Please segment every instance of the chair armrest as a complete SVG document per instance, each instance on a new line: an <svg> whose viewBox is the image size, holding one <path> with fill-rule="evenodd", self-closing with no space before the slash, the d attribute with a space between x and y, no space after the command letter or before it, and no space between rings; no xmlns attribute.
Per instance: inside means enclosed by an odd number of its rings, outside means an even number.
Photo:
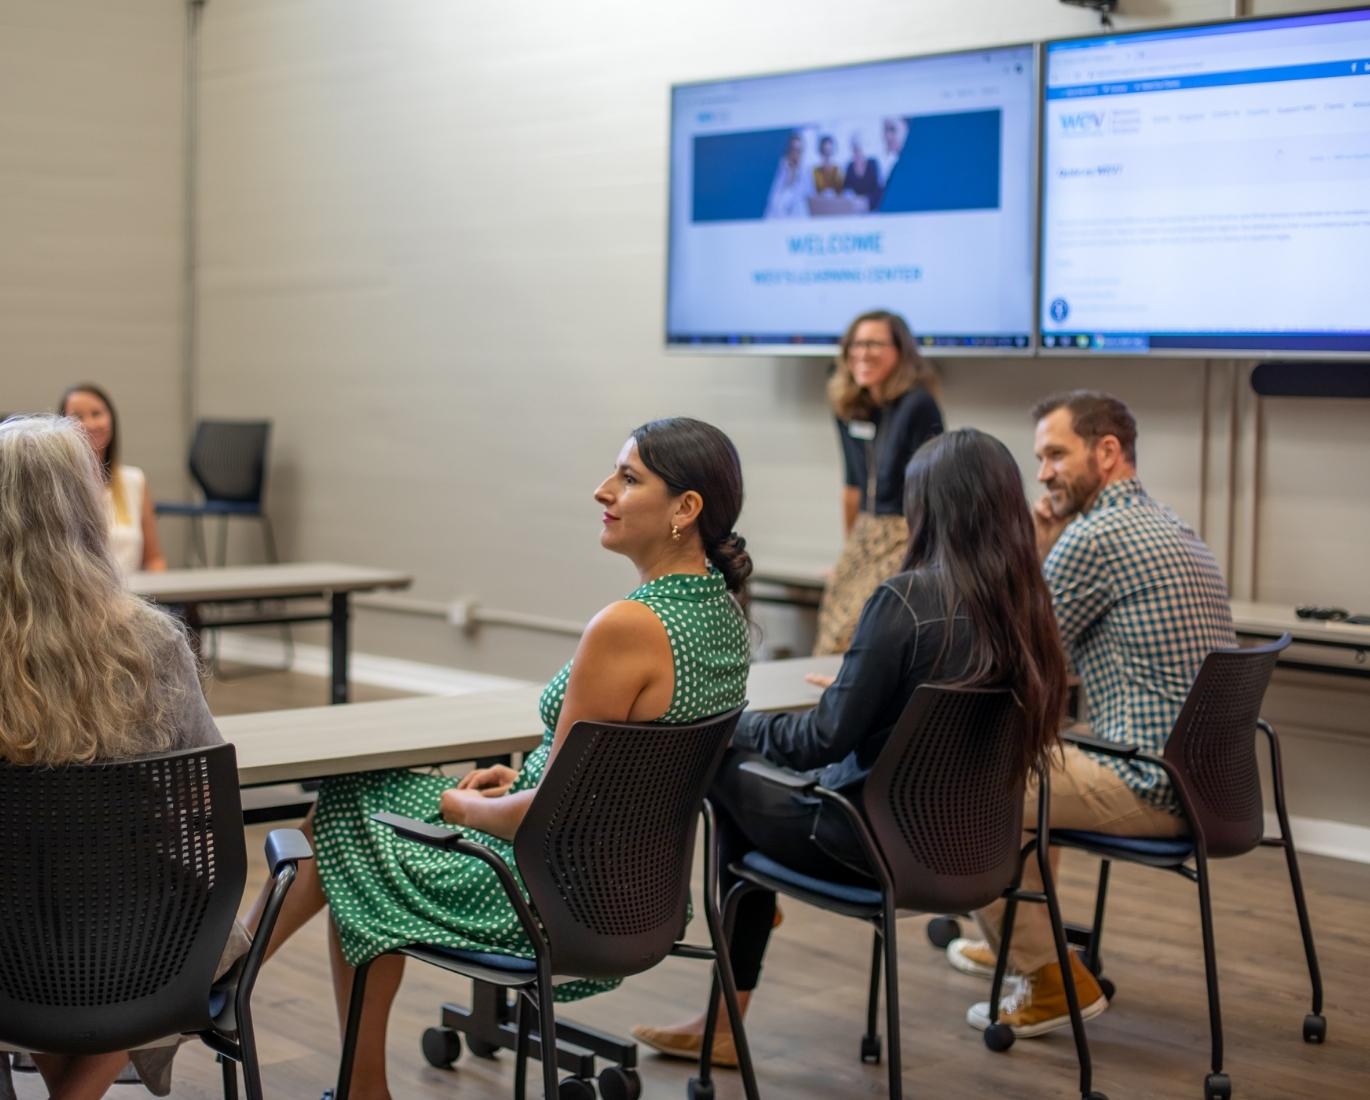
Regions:
<svg viewBox="0 0 1370 1100"><path fill-rule="evenodd" d="M523 896L509 866L498 854L482 844L467 840L460 831L389 812L378 812L370 815L371 820L394 829L399 835L420 843L480 859L492 868L500 882L526 934L535 942L546 942L544 934L528 902Z"/></svg>
<svg viewBox="0 0 1370 1100"><path fill-rule="evenodd" d="M443 848L455 848L463 839L462 834L458 831L389 812L378 812L370 815L371 820L391 828L401 835L409 839L432 846Z"/></svg>
<svg viewBox="0 0 1370 1100"><path fill-rule="evenodd" d="M312 859L314 853L305 835L299 829L275 829L270 832L265 843L265 854L272 878L277 877L283 865L297 863L302 860Z"/></svg>
<svg viewBox="0 0 1370 1100"><path fill-rule="evenodd" d="M755 760L747 760L739 766L739 770L756 776L776 785L798 793L810 792L818 786L817 781L810 777L781 769L763 761Z"/></svg>
<svg viewBox="0 0 1370 1100"><path fill-rule="evenodd" d="M1127 759L1136 757L1139 751L1136 746L1128 746L1104 739L1076 733L1069 731L1064 731L1060 735L1062 741L1075 746L1119 758Z"/></svg>

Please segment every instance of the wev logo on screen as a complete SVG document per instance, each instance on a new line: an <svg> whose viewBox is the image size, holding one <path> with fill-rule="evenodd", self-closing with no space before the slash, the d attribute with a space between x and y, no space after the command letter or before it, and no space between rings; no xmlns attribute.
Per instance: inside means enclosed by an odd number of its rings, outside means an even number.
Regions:
<svg viewBox="0 0 1370 1100"><path fill-rule="evenodd" d="M1104 126L1105 116L1103 111L1075 111L1058 114L1059 123L1064 134L1068 136L1087 136L1101 132Z"/></svg>

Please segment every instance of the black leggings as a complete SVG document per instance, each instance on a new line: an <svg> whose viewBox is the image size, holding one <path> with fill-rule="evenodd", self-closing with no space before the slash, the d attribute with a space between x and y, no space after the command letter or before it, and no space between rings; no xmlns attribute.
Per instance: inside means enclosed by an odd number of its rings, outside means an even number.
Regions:
<svg viewBox="0 0 1370 1100"><path fill-rule="evenodd" d="M725 897L736 879L727 872L728 865L753 849L788 867L820 879L869 887L877 885L860 850L859 841L838 810L739 770L743 761L764 759L756 754L729 749L708 796L717 811L722 855L721 877ZM757 985L776 910L775 893L757 889L745 893L738 906L730 942L731 960L738 990L750 991Z"/></svg>

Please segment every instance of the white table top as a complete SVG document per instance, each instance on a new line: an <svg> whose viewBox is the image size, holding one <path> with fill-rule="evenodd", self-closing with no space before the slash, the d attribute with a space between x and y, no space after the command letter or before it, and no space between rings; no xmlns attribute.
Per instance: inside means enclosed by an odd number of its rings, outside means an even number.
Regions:
<svg viewBox="0 0 1370 1100"><path fill-rule="evenodd" d="M243 786L289 782L363 771L425 766L531 750L542 741L538 707L541 685L530 685L442 697L428 696L388 701L265 712L223 718L217 723L225 738L236 745L240 780ZM801 709L816 704L822 690L803 681L805 671L836 674L841 659L830 656L753 664L748 683L749 706L761 710Z"/></svg>
<svg viewBox="0 0 1370 1100"><path fill-rule="evenodd" d="M1351 648L1361 645L1370 646L1370 625L1352 624L1298 618L1292 606L1233 599L1231 606L1237 633L1258 636L1276 637L1288 630L1295 640L1341 645ZM824 585L823 565L797 559L767 558L760 561L751 579L756 583L803 589L822 589Z"/></svg>
<svg viewBox="0 0 1370 1100"><path fill-rule="evenodd" d="M1347 648L1370 647L1370 625L1356 624L1299 618L1291 606L1233 600L1232 607L1234 620L1238 634L1276 637L1287 631L1298 641L1313 642L1343 646Z"/></svg>
<svg viewBox="0 0 1370 1100"><path fill-rule="evenodd" d="M305 562L232 567L219 567L169 570L160 573L138 572L130 574L127 584L132 592L162 603L187 603L226 600L308 596L326 592L347 592L407 588L412 582L412 576L395 571L325 562Z"/></svg>
<svg viewBox="0 0 1370 1100"><path fill-rule="evenodd" d="M752 583L774 585L793 588L822 590L825 586L827 571L833 567L833 562L821 563L796 559L764 558L753 572L750 579Z"/></svg>

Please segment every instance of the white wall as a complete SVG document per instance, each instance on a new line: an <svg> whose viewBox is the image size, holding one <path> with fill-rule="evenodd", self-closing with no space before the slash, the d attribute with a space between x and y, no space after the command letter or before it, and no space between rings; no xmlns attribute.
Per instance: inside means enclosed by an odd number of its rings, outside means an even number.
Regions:
<svg viewBox="0 0 1370 1100"><path fill-rule="evenodd" d="M1090 13L1049 0L855 0L836 7L826 0L455 4L439 0L210 0L203 29L202 411L274 417L277 427L273 504L289 556L384 564L414 571L413 599L435 605L469 594L492 606L580 621L633 583L627 564L599 551L592 492L630 428L653 415L692 414L720 424L740 445L750 494L740 527L760 556L831 557L838 550L838 456L822 393L822 363L666 355L662 348L668 86L673 82L1089 32L1098 24ZM1043 392L1086 383L1118 392L1139 414L1143 477L1153 492L1203 528L1240 596L1370 607L1363 550L1370 538L1364 443L1370 430L1370 402L1257 401L1247 388L1248 363L1165 361L948 362L944 401L951 424L976 424L1002 436L1026 466L1031 456L1026 410ZM1305 745L1290 753L1292 781L1323 785L1338 812L1365 820L1362 777L1370 772L1365 692L1350 682L1283 678L1271 701ZM359 649L532 677L550 672L570 653L570 638L491 628L469 642L437 619L365 610L356 625ZM1225 17L1237 6L1227 0L1126 0L1119 27ZM1347 765L1332 777L1300 767L1334 758ZM1259 13L1317 5L1260 1Z"/></svg>
<svg viewBox="0 0 1370 1100"><path fill-rule="evenodd" d="M62 0L3 0L0 4L0 365L0 412L50 411L66 386L79 380L94 381L108 388L120 412L124 458L146 468L155 493L174 496L182 494L185 433L181 403L181 147L184 4L175 0Z"/></svg>

